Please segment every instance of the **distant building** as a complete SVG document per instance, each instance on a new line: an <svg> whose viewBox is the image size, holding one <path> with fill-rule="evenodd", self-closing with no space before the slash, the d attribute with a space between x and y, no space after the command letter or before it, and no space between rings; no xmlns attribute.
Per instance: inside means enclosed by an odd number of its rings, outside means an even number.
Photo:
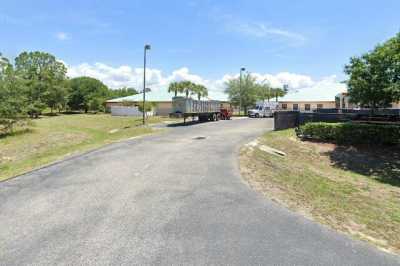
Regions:
<svg viewBox="0 0 400 266"><path fill-rule="evenodd" d="M279 99L279 108L282 110L292 111L311 112L316 109L329 108L335 108L334 94L325 96L317 96L323 93L317 93L307 90L303 91L290 93L283 97Z"/></svg>
<svg viewBox="0 0 400 266"><path fill-rule="evenodd" d="M325 79L322 81L317 83L312 86L307 88L303 88L297 91L289 91L289 93L283 97L279 98L280 108L281 110L296 111L307 112L311 112L317 109L332 109L336 107L335 101L335 97L338 93L346 91L346 85L341 83L336 82L335 76L329 79Z"/></svg>
<svg viewBox="0 0 400 266"><path fill-rule="evenodd" d="M172 94L166 96L157 94L158 93L150 92L146 94L146 102L150 102L154 103L155 107L153 111L155 115L160 116L165 116L169 115L172 111L172 99L174 95ZM109 109L113 106L138 106L143 100L143 94L137 94L135 95L113 99L106 101L106 108ZM225 108L230 107L230 103L227 101L221 101L221 107Z"/></svg>
<svg viewBox="0 0 400 266"><path fill-rule="evenodd" d="M335 108L340 109L352 109L359 108L359 105L355 104L351 102L349 94L346 92L342 93L340 93L336 95L335 100ZM390 107L390 108L395 109L400 109L400 102L396 102L398 103L392 103Z"/></svg>
<svg viewBox="0 0 400 266"><path fill-rule="evenodd" d="M308 112L312 112L313 110L327 108L335 108L335 101L331 100L333 101L279 101L279 106L281 110L294 111Z"/></svg>
<svg viewBox="0 0 400 266"><path fill-rule="evenodd" d="M344 93L340 93L335 96L335 108L338 109L351 109L358 108L358 105L351 103L349 94L346 92L342 92Z"/></svg>

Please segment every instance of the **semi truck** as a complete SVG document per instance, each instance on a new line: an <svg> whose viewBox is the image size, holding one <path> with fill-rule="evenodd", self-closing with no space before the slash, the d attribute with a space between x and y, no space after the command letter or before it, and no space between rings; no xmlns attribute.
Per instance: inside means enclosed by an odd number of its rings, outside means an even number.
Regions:
<svg viewBox="0 0 400 266"><path fill-rule="evenodd" d="M197 117L200 122L211 121L217 121L221 119L230 119L232 115L232 111L226 108L221 108L221 104L219 101L211 100L206 101L196 100L189 98L178 96L172 98L172 113L170 113L170 117L180 118L184 118L184 122L186 122L186 119L190 117L193 118Z"/></svg>

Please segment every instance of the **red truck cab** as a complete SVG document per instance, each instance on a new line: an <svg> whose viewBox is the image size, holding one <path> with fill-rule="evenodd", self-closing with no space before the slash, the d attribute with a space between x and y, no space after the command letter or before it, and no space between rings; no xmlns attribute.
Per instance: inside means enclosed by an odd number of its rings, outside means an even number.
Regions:
<svg viewBox="0 0 400 266"><path fill-rule="evenodd" d="M220 115L222 120L230 120L233 114L233 112L232 108L221 108L220 111Z"/></svg>

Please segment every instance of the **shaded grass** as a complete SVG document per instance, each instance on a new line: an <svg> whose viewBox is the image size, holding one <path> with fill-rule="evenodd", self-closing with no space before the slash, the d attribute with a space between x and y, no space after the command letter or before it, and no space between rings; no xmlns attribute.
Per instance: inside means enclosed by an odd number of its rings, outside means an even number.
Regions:
<svg viewBox="0 0 400 266"><path fill-rule="evenodd" d="M400 188L387 183L382 183L380 175L387 175L379 171L374 171L375 175L355 170L354 157L345 155L346 151L351 155L356 150L361 158L368 157L368 161L363 161L373 167L374 159L378 165L397 167L396 162L389 160L381 163L382 156L371 157L371 153L378 154L385 152L376 147L372 150L357 149L329 144L302 142L297 139L293 130L266 133L260 140L260 145L266 145L280 150L286 153L286 157L280 157L268 154L257 148L244 148L241 152L241 167L243 175L254 188L263 192L266 196L333 228L370 242L382 248L400 253ZM341 160L350 159L346 164L354 167L342 167L332 155L338 148L342 154ZM362 164L363 159L357 163Z"/></svg>
<svg viewBox="0 0 400 266"><path fill-rule="evenodd" d="M4 180L13 176L18 175L44 165L63 158L69 155L80 153L116 141L153 132L152 127L141 127L141 118L115 117L105 114L76 114L74 115L61 115L45 117L36 120L27 128L18 129L12 134L4 136L0 139L0 180ZM152 117L148 119L148 123L158 123L168 119L160 117Z"/></svg>

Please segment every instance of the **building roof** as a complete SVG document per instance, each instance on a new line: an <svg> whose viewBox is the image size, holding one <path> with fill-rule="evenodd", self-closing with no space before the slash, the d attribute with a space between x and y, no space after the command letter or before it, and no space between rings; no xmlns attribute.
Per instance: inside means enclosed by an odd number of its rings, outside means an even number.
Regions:
<svg viewBox="0 0 400 266"><path fill-rule="evenodd" d="M149 92L147 93L146 94L146 101L153 102L171 102L174 95L175 94L160 94ZM120 102L127 101L138 102L143 100L143 94L135 94L137 95L133 95L119 98L112 99L105 102Z"/></svg>
<svg viewBox="0 0 400 266"><path fill-rule="evenodd" d="M173 97L175 96L174 93L165 93L147 92L146 95L146 101L153 102L171 102ZM105 101L108 103L114 103L128 101L135 102L139 102L143 100L143 94L135 94L137 95L133 95L119 98L112 99ZM226 102L226 98L225 100L221 100L222 102Z"/></svg>
<svg viewBox="0 0 400 266"><path fill-rule="evenodd" d="M337 82L333 82L326 80L316 84L312 87L304 88L298 91L290 92L285 96L279 99L279 101L299 101L303 102L310 101L314 102L319 101L335 101L335 97L340 93L346 92L346 85L342 83Z"/></svg>
<svg viewBox="0 0 400 266"><path fill-rule="evenodd" d="M320 89L318 93L315 89L303 89L297 92L289 92L288 94L281 98L279 98L279 101L288 101L286 102L295 101L301 102L310 101L314 102L319 101L335 101L335 96L337 95L337 91L331 91L328 89L323 93L322 94Z"/></svg>

